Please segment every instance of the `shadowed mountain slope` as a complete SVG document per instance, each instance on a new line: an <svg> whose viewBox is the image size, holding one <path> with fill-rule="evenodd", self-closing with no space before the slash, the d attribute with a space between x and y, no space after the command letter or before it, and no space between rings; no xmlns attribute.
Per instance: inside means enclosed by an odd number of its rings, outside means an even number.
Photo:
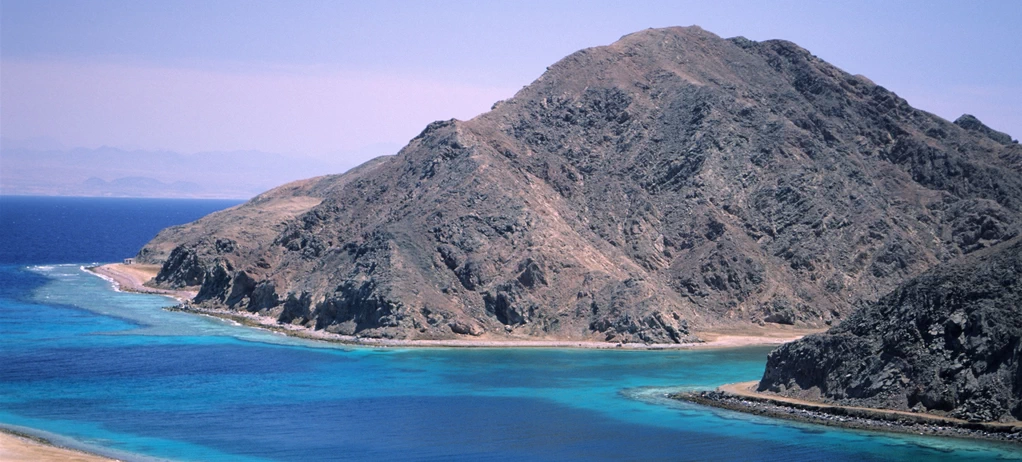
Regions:
<svg viewBox="0 0 1022 462"><path fill-rule="evenodd" d="M978 421L1022 421L1022 245L1022 237L1011 242L972 254L956 262L942 265L910 281L879 300L856 312L838 326L823 334L813 335L781 347L770 354L760 390L850 405L921 411Z"/></svg>
<svg viewBox="0 0 1022 462"><path fill-rule="evenodd" d="M930 267L1015 236L1022 217L1022 148L969 115L955 124L909 106L903 99L862 77L845 73L789 42L720 38L697 27L647 30L626 36L612 45L582 50L563 59L518 94L470 121L433 122L396 155L347 173L282 187L239 207L160 234L138 254L141 260L164 264L158 280L164 286L200 285L195 303L260 313L290 323L346 334L403 339L455 338L462 336L673 342L690 340L696 330L769 322L820 327L848 314L858 302L872 300Z"/></svg>

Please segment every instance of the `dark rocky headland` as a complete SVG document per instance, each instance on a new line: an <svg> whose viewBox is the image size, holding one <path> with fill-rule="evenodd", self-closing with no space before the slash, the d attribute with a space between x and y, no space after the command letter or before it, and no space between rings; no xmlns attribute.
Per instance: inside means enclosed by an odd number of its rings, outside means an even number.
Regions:
<svg viewBox="0 0 1022 462"><path fill-rule="evenodd" d="M263 194L245 204L162 232L138 253L139 261L163 265L155 282L165 288L198 287L194 306L260 314L286 324L348 335L390 339L522 338L664 343L692 342L700 331L776 324L822 328L846 318L859 306L887 306L877 299L935 266L970 255L1017 236L1022 217L1022 147L968 115L953 123L912 107L897 95L861 76L849 75L790 42L725 39L693 27L648 30L629 35L611 45L578 51L550 67L537 81L473 120L434 122L395 156L379 158L349 172L292 183ZM922 390L908 406L945 406L941 391ZM1005 363L960 362L961 370L1002 370ZM846 329L865 324L862 313ZM968 355L978 346L962 343Z"/></svg>
<svg viewBox="0 0 1022 462"><path fill-rule="evenodd" d="M1022 237L992 248L975 252L954 263L941 265L909 281L891 293L857 311L835 328L782 346L770 354L766 371L757 389L787 396L834 404L913 411L975 422L1019 422L1022 418Z"/></svg>

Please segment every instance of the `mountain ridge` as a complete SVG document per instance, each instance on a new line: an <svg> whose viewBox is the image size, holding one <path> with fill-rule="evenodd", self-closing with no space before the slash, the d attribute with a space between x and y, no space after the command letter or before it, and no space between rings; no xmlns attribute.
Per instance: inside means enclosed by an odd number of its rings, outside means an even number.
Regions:
<svg viewBox="0 0 1022 462"><path fill-rule="evenodd" d="M139 260L164 265L157 282L167 287L199 285L196 303L249 311L313 329L370 337L420 339L471 337L594 339L610 341L672 343L694 340L701 329L772 322L805 326L825 326L937 264L1014 237L1022 220L1022 148L976 121L956 124L910 107L907 102L865 78L849 75L790 42L725 39L695 27L646 30L628 35L608 46L580 50L554 64L535 82L475 119L433 122L396 155L350 173L279 188L267 198L247 203L249 234L227 226L235 211L194 223L187 234L168 229L139 252ZM266 211L289 200L306 204L280 213Z"/></svg>

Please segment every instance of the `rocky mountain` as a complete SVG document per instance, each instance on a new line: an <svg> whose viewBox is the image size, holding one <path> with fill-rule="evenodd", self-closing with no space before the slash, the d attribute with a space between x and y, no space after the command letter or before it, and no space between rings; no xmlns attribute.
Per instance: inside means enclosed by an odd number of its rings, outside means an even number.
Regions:
<svg viewBox="0 0 1022 462"><path fill-rule="evenodd" d="M139 253L140 260L164 264L157 281L164 286L200 285L195 304L259 313L289 323L351 335L408 339L456 338L463 336L665 342L690 341L698 330L768 323L821 326L848 315L859 302L871 301L931 267L1014 237L1022 220L1022 147L968 115L953 123L909 106L905 100L862 76L847 74L790 42L723 39L697 27L647 30L626 36L612 45L578 51L550 67L538 80L473 120L434 122L397 154L347 173L284 186L239 207L160 234Z"/></svg>
<svg viewBox="0 0 1022 462"><path fill-rule="evenodd" d="M908 282L888 295L856 312L838 326L823 334L813 335L783 346L771 353L759 390L849 405L920 411L979 421L1022 421L1022 239L1017 238L1007 243L973 253L957 262L941 265Z"/></svg>

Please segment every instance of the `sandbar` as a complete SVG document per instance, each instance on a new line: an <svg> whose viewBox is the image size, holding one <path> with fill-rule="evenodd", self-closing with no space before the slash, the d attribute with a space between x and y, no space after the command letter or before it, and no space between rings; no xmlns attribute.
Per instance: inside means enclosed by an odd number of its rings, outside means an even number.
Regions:
<svg viewBox="0 0 1022 462"><path fill-rule="evenodd" d="M723 385L712 391L674 393L668 397L698 404L758 415L815 424L862 430L988 440L1022 445L1022 422L972 422L948 417L916 412L840 405L786 397L771 393L756 391L758 380Z"/></svg>

